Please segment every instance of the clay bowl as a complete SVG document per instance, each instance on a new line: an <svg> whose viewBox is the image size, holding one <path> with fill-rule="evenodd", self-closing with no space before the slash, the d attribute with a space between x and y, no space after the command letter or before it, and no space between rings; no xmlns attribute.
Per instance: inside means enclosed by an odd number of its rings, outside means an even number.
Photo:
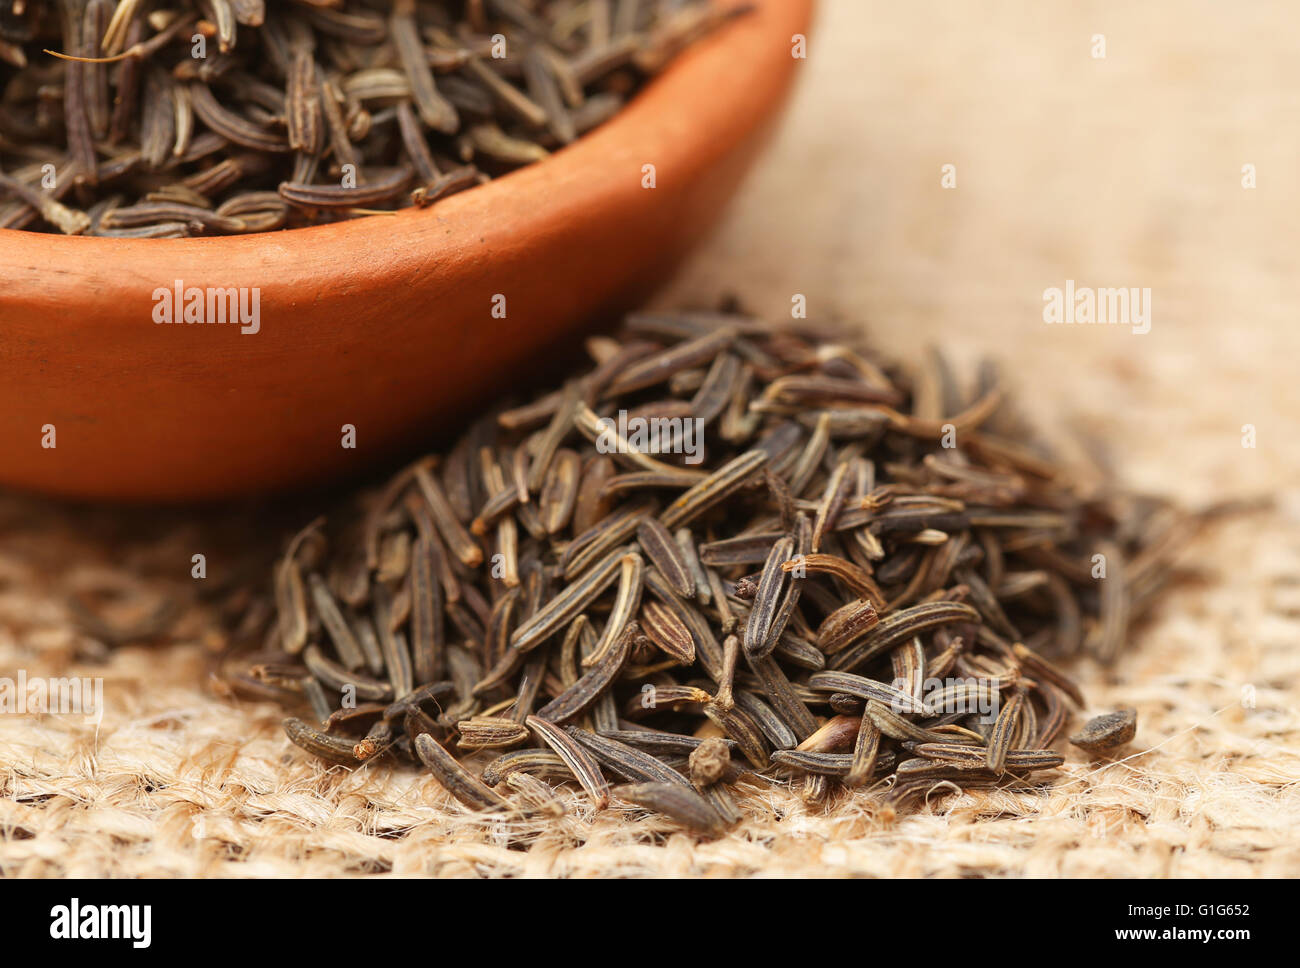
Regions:
<svg viewBox="0 0 1300 968"><path fill-rule="evenodd" d="M808 30L814 0L760 0L754 13L730 23L683 54L617 117L549 159L419 211L256 236L181 240L106 240L0 230L0 483L21 489L91 499L191 501L264 494L356 475L423 441L535 367L549 347L647 295L718 218L772 125L800 62L791 56L791 35ZM260 330L249 334L232 325L155 324L155 290L174 287L178 279L187 287L260 289ZM642 165L656 166L657 188L642 188ZM355 448L343 447L344 425L355 427ZM492 314L496 295L505 296L505 318Z"/></svg>

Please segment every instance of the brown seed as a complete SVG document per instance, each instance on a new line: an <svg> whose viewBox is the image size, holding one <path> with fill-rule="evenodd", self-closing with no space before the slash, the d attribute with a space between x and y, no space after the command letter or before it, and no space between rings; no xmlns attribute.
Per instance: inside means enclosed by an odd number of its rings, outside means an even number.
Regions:
<svg viewBox="0 0 1300 968"><path fill-rule="evenodd" d="M413 674L418 681L429 681L439 678L442 673L445 632L443 603L441 587L434 578L431 546L422 538L416 542L411 572L412 604L411 637L412 641Z"/></svg>
<svg viewBox="0 0 1300 968"><path fill-rule="evenodd" d="M838 715L821 724L813 733L801 741L797 749L812 752L840 752L852 748L860 730L861 716L847 715Z"/></svg>
<svg viewBox="0 0 1300 968"><path fill-rule="evenodd" d="M660 520L669 530L684 526L742 486L748 477L760 469L768 461L768 456L764 451L756 450L743 454L721 467L714 473L694 486L670 505L660 516Z"/></svg>
<svg viewBox="0 0 1300 968"><path fill-rule="evenodd" d="M481 717L469 720L463 720L457 723L457 729L460 735L457 745L463 749L496 749L509 747L525 741L529 735L528 728L513 720L496 717Z"/></svg>
<svg viewBox="0 0 1300 968"><path fill-rule="evenodd" d="M713 837L724 836L727 826L723 818L710 803L693 790L673 783L637 783L615 787L611 792L617 797L666 815L692 830Z"/></svg>
<svg viewBox="0 0 1300 968"><path fill-rule="evenodd" d="M410 692L415 682L409 650L403 636L395 631L392 619L392 606L390 593L381 585L373 590L376 629L387 675L395 694L400 697Z"/></svg>
<svg viewBox="0 0 1300 968"><path fill-rule="evenodd" d="M400 61L410 83L413 97L422 120L433 130L448 134L456 132L459 126L459 120L455 109L438 91L420 39L415 18L415 0L394 0L389 23L389 33Z"/></svg>
<svg viewBox="0 0 1300 968"><path fill-rule="evenodd" d="M575 534L583 534L591 530L607 514L613 500L604 495L604 485L616 472L616 466L610 458L602 455L597 455L588 459L584 465L573 515L573 530Z"/></svg>
<svg viewBox="0 0 1300 968"><path fill-rule="evenodd" d="M622 551L616 551L567 587L517 629L511 639L511 648L524 653L539 644L582 611L611 585L619 577L625 555Z"/></svg>
<svg viewBox="0 0 1300 968"><path fill-rule="evenodd" d="M629 540L635 532L641 519L653 513L656 506L652 500L633 503L614 510L590 529L578 535L565 550L560 562L565 580L573 580L605 556L613 549Z"/></svg>
<svg viewBox="0 0 1300 968"><path fill-rule="evenodd" d="M323 185L288 181L280 183L278 190L281 197L292 204L309 208L328 209L342 209L373 206L392 201L402 195L409 185L413 176L413 170L406 165L382 170L372 169L366 183L354 186L340 185Z"/></svg>
<svg viewBox="0 0 1300 968"><path fill-rule="evenodd" d="M489 763L483 770L482 779L485 784L493 787L506 780L515 773L524 772L531 774L539 774L559 779L569 778L571 775L563 760L556 754L548 750L536 749L527 749L506 753Z"/></svg>
<svg viewBox="0 0 1300 968"><path fill-rule="evenodd" d="M833 664L835 669L845 671L855 668L899 642L910 638L923 631L955 622L978 620L978 612L970 606L956 602L932 602L918 605L889 616L875 625L851 646L838 654Z"/></svg>
<svg viewBox="0 0 1300 968"><path fill-rule="evenodd" d="M318 574L313 574L308 578L313 603L320 620L327 630L344 666L350 670L360 668L365 662L364 654L351 629L348 625L337 603L328 589L323 579Z"/></svg>
<svg viewBox="0 0 1300 968"><path fill-rule="evenodd" d="M607 389L607 395L615 396L652 386L669 378L675 373L705 361L710 361L734 339L734 331L722 328L639 361L627 367Z"/></svg>
<svg viewBox="0 0 1300 968"><path fill-rule="evenodd" d="M475 58L469 60L465 66L469 74L493 94L508 113L532 127L540 127L548 122L549 116L545 109L504 79L483 60Z"/></svg>
<svg viewBox="0 0 1300 968"><path fill-rule="evenodd" d="M292 655L301 651L306 642L308 634L308 620L305 591L300 568L295 556L307 539L315 534L322 523L322 519L316 519L294 537L276 569L275 578L275 591L281 646L288 653Z"/></svg>
<svg viewBox="0 0 1300 968"><path fill-rule="evenodd" d="M537 48L530 48L524 55L523 70L529 93L533 101L542 108L548 129L563 145L572 142L578 135L567 107L564 102L560 82L555 76L550 60Z"/></svg>
<svg viewBox="0 0 1300 968"><path fill-rule="evenodd" d="M1089 720L1079 732L1069 738L1070 743L1089 752L1097 753L1110 751L1126 744L1132 740L1136 731L1136 709L1126 708L1116 712L1102 715Z"/></svg>
<svg viewBox="0 0 1300 968"><path fill-rule="evenodd" d="M312 727L297 718L288 718L283 721L283 726L288 737L292 742L313 755L340 765L355 766L360 763L353 751L354 742L342 737L331 736Z"/></svg>
<svg viewBox="0 0 1300 968"><path fill-rule="evenodd" d="M768 745L758 724L745 710L737 706L724 711L714 703L705 704L703 712L728 737L734 740L741 753L759 770L766 769L769 763Z"/></svg>
<svg viewBox="0 0 1300 968"><path fill-rule="evenodd" d="M1036 683L1036 691L1044 700L1045 712L1039 720L1039 730L1032 742L1035 747L1046 748L1053 743L1064 727L1068 717L1068 713L1062 691L1050 683Z"/></svg>
<svg viewBox="0 0 1300 968"><path fill-rule="evenodd" d="M642 593L644 565L640 555L628 554L621 559L619 584L616 597L598 643L591 653L582 659L583 668L595 666L602 662L611 651L638 609Z"/></svg>
<svg viewBox="0 0 1300 968"><path fill-rule="evenodd" d="M696 588L695 577L683 555L681 548L668 530L656 519L648 517L639 520L636 531L638 543L652 565L656 566L677 595L683 598L694 598Z"/></svg>
<svg viewBox="0 0 1300 968"><path fill-rule="evenodd" d="M611 736L573 727L567 727L566 732L595 756L602 765L625 780L632 782L651 782L674 783L685 786L690 786L685 777L648 753L626 744Z"/></svg>
<svg viewBox="0 0 1300 968"><path fill-rule="evenodd" d="M882 732L869 717L864 714L860 718L858 732L855 738L850 767L844 779L845 785L851 789L858 788L871 778L876 769L881 749Z"/></svg>
<svg viewBox="0 0 1300 968"><path fill-rule="evenodd" d="M850 673L834 671L815 672L809 679L809 684L812 688L828 692L848 694L867 700L874 700L888 706L898 714L929 714L926 704L894 686Z"/></svg>
<svg viewBox="0 0 1300 968"><path fill-rule="evenodd" d="M575 451L562 449L556 453L543 485L540 498L542 522L547 534L554 535L559 533L569 524L576 505L581 478L581 458Z"/></svg>
<svg viewBox="0 0 1300 968"><path fill-rule="evenodd" d="M195 113L202 122L229 142L254 150L272 153L282 153L291 150L288 141L272 131L257 125L235 114L218 102L210 87L202 83L194 82L189 85L190 100Z"/></svg>
<svg viewBox="0 0 1300 968"><path fill-rule="evenodd" d="M608 804L609 787L600 771L600 767L591 754L566 733L554 724L539 716L528 716L526 723L564 762L592 799L596 809L602 809Z"/></svg>
<svg viewBox="0 0 1300 968"><path fill-rule="evenodd" d="M877 606L869 599L861 598L842 605L824 620L817 633L818 645L822 652L830 656L842 651L855 641L863 637L879 624L880 618Z"/></svg>
<svg viewBox="0 0 1300 968"><path fill-rule="evenodd" d="M1024 693L1016 693L1004 701L989 736L986 765L991 772L999 774L1004 771L1007 756L1011 749L1012 742L1019 724L1021 709L1024 703Z"/></svg>
<svg viewBox="0 0 1300 968"><path fill-rule="evenodd" d="M697 597L701 605L708 606L714 598L710 577L701 564L691 531L687 528L679 528L674 536L684 562L693 579L692 583L693 595L682 596L688 598ZM724 632L729 630L724 627ZM722 607L721 601L718 607Z"/></svg>
<svg viewBox="0 0 1300 968"><path fill-rule="evenodd" d="M294 51L292 67L287 79L286 102L289 146L294 150L314 154L320 151L323 138L323 130L319 86L317 82L315 61L310 50L304 47Z"/></svg>
<svg viewBox="0 0 1300 968"><path fill-rule="evenodd" d="M672 612L689 630L694 643L696 656L707 675L717 681L722 674L723 650L713 634L709 622L699 609L692 604L677 597L658 572L652 569L645 572L643 577L645 588Z"/></svg>
<svg viewBox="0 0 1300 968"><path fill-rule="evenodd" d="M940 743L913 744L909 749L918 756L938 761L964 769L986 769L987 751L978 746ZM1052 750L1044 749L1020 749L1008 751L1003 765L1006 771L1015 772L1054 768L1064 764L1064 757Z"/></svg>
<svg viewBox="0 0 1300 968"><path fill-rule="evenodd" d="M767 702L756 693L746 690L740 690L735 693L736 710L748 716L766 738L772 747L779 749L792 749L798 745L799 739L789 723Z"/></svg>
<svg viewBox="0 0 1300 968"><path fill-rule="evenodd" d="M689 630L681 620L669 609L660 602L651 600L642 603L639 619L640 624L647 637L664 652L682 665L689 666L695 662L695 646Z"/></svg>
<svg viewBox="0 0 1300 968"><path fill-rule="evenodd" d="M421 466L415 469L415 479L428 504L434 521L448 548L467 566L473 568L482 563L483 558L481 550L457 518L440 483L427 467Z"/></svg>
<svg viewBox="0 0 1300 968"><path fill-rule="evenodd" d="M507 801L470 773L428 733L421 733L414 738L414 748L421 761L430 769L439 783L461 803L473 809L482 810L498 809L507 805Z"/></svg>
<svg viewBox="0 0 1300 968"><path fill-rule="evenodd" d="M726 567L736 565L752 565L765 563L774 546L787 533L782 531L743 535L735 538L705 543L699 547L700 563L713 567ZM790 572L797 564L793 562L789 562L785 570Z"/></svg>
<svg viewBox="0 0 1300 968"><path fill-rule="evenodd" d="M784 722L799 740L803 740L816 730L817 722L782 670L780 665L772 655L759 657L747 655L746 659L761 684L764 691Z"/></svg>
<svg viewBox="0 0 1300 968"><path fill-rule="evenodd" d="M328 688L344 693L351 692L358 700L390 702L393 698L393 692L389 683L369 677L348 669L323 656L317 646L309 645L302 654L304 663L315 678Z"/></svg>
<svg viewBox="0 0 1300 968"><path fill-rule="evenodd" d="M793 553L794 539L786 535L772 545L766 560L745 631L743 643L746 654L752 656L764 656L775 646L775 640L770 635L788 578L783 566Z"/></svg>
<svg viewBox="0 0 1300 968"><path fill-rule="evenodd" d="M782 567L788 572L803 570L810 574L825 574L837 578L858 596L868 601L877 609L885 607L885 597L876 583L866 571L853 562L834 555L813 553L803 555L793 561L786 562Z"/></svg>
<svg viewBox="0 0 1300 968"><path fill-rule="evenodd" d="M592 704L605 690L621 670L630 652L632 643L641 633L636 622L629 622L613 647L609 650L598 664L594 665L572 686L564 690L538 712L538 717L555 722L563 722L573 717Z"/></svg>

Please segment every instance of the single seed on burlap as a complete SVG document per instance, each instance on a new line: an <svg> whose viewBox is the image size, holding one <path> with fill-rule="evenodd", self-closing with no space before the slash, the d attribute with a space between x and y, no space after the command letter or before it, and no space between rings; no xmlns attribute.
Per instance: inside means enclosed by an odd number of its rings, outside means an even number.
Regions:
<svg viewBox="0 0 1300 968"><path fill-rule="evenodd" d="M1136 710L1128 707L1119 711L1096 717L1088 721L1080 731L1069 738L1070 743L1089 752L1105 752L1124 745L1132 740L1136 731Z"/></svg>

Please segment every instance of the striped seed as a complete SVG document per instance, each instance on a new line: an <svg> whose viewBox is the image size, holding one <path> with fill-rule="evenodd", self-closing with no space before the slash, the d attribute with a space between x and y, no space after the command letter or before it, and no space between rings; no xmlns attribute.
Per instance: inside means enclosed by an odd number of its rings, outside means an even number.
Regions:
<svg viewBox="0 0 1300 968"><path fill-rule="evenodd" d="M553 723L540 716L528 716L526 723L562 760L592 799L596 809L602 809L609 803L609 786L601 773L599 765L589 752L573 738Z"/></svg>
<svg viewBox="0 0 1300 968"><path fill-rule="evenodd" d="M695 577L683 555L682 549L669 531L657 518L645 517L638 522L636 533L638 543L651 564L656 567L676 594L683 598L693 598L696 590Z"/></svg>
<svg viewBox="0 0 1300 968"><path fill-rule="evenodd" d="M581 712L593 703L611 683L621 670L630 652L633 641L641 634L636 621L630 621L619 638L598 664L594 665L572 686L564 690L538 712L539 717L555 722L564 722Z"/></svg>

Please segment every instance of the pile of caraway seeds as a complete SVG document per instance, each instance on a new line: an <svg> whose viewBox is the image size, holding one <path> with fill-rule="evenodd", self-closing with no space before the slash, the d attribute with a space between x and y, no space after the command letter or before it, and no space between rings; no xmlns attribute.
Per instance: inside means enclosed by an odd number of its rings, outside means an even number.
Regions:
<svg viewBox="0 0 1300 968"><path fill-rule="evenodd" d="M239 695L295 703L315 717L286 720L289 739L324 760L350 767L387 759L428 769L459 801L475 809L503 810L556 782L578 782L598 809L615 797L665 814L703 835L719 835L740 819L734 785L794 782L811 804L843 787L881 798L890 811L940 790L1028 786L1033 774L1064 763L1054 745L1083 695L1059 664L1085 651L1110 662L1170 574L1169 563L1196 521L1161 501L1117 493L1098 474L1077 476L1050 455L1013 410L992 366L983 366L967 389L937 351L909 369L883 364L854 342L810 328L774 328L735 311L632 315L619 334L588 339L591 370L529 403L482 417L447 453L419 460L345 510L313 523L294 537L274 573L275 614L260 651L245 656L226 682Z"/></svg>

